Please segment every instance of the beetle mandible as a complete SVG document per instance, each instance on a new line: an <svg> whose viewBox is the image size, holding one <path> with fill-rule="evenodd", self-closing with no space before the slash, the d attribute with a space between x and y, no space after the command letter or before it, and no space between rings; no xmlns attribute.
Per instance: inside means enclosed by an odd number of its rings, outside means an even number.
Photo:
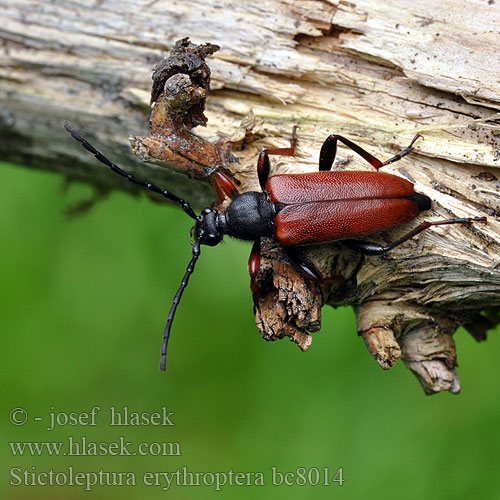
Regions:
<svg viewBox="0 0 500 500"><path fill-rule="evenodd" d="M256 279L260 264L260 237L273 237L286 249L297 245L320 244L339 240L349 248L365 255L380 255L393 249L431 226L476 222L486 222L486 217L460 218L423 222L387 246L353 238L387 230L410 221L431 208L431 198L415 191L412 183L400 177L378 171L383 167L399 160L410 153L416 140L422 136L417 134L406 149L383 163L358 145L343 136L332 134L323 142L319 159L319 171L310 173L269 175L270 169L269 155L294 156L296 147L296 127L293 128L290 147L263 150L258 157L257 170L261 191L239 192L234 182L223 172L217 171L213 176L218 200L220 204L227 196L231 201L225 210L219 211L213 208L205 208L198 216L188 202L169 191L129 174L106 158L65 121L63 126L83 147L114 172L124 177L129 181L159 194L181 206L185 213L195 220L192 257L171 306L163 336L160 369L165 370L168 343L175 312L200 254L200 245L217 246L225 235L254 242L248 264L253 298L256 306L259 291ZM374 167L376 171L331 171L339 140ZM304 274L313 279L321 279L314 267L293 258Z"/></svg>

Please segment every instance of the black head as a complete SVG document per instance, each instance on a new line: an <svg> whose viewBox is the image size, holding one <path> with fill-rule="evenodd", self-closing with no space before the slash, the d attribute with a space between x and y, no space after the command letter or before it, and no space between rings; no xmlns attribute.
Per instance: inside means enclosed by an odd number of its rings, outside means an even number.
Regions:
<svg viewBox="0 0 500 500"><path fill-rule="evenodd" d="M215 246L221 242L223 238L223 234L219 226L218 217L218 213L215 209L205 208L197 218L194 230L195 239L204 245L211 246Z"/></svg>

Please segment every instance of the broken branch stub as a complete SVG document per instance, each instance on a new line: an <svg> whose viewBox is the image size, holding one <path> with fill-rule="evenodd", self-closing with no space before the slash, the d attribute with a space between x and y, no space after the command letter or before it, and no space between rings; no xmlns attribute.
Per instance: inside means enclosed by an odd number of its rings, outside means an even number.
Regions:
<svg viewBox="0 0 500 500"><path fill-rule="evenodd" d="M447 390L455 394L461 390L456 371L456 354L453 335L459 326L464 325L477 341L486 339L486 331L499 323L500 283L492 263L499 246L477 224L445 229L432 229L383 256L363 257L343 247L341 243L326 245L296 248L300 258L311 264L323 278L319 281L306 278L287 253L272 238L262 238L260 270L256 277L260 292L255 308L256 323L264 339L271 340L288 337L305 352L310 346L313 338L310 333L318 331L321 325L321 308L324 304L353 306L356 313L359 334L363 339L370 353L383 369L390 369L400 358L417 377L427 394ZM219 48L211 44L195 45L184 39L176 43L170 56L154 68L153 79L151 129L151 137L131 137L132 148L142 160L167 166L198 180L209 182L217 169L229 174L241 191L257 189L257 169L241 166L248 162L248 150L231 152L231 145L249 143L248 138L263 136L254 120L247 120L233 137L212 143L192 134L189 129L206 124L204 110L210 82L210 71L204 59ZM454 208L471 216L490 214L486 209L468 203L464 195L454 201ZM395 240L409 228L405 226L369 238L384 244ZM434 203L435 211L428 219L455 217L454 210L438 210L440 204ZM432 171L433 183L439 182L439 171ZM399 173L405 177L408 173L401 166ZM488 308L488 318L480 313Z"/></svg>
<svg viewBox="0 0 500 500"><path fill-rule="evenodd" d="M138 157L145 161L167 166L197 180L208 181L216 170L226 170L226 165L231 161L229 141L222 139L213 144L191 133L190 130L200 125L205 126L207 119L204 114L206 98L210 88L210 70L204 58L219 50L218 46L210 44L196 45L185 38L176 42L169 56L155 66L153 73L153 82L151 98L152 111L150 117L151 137L130 136L130 140L133 150Z"/></svg>
<svg viewBox="0 0 500 500"><path fill-rule="evenodd" d="M262 238L261 247L261 263L257 279L260 296L255 308L255 315L256 323L264 339L270 341L287 337L298 345L302 351L307 351L312 343L312 336L307 332L314 332L319 331L321 324L321 309L324 303L325 289L320 283L308 281L276 242L269 238Z"/></svg>

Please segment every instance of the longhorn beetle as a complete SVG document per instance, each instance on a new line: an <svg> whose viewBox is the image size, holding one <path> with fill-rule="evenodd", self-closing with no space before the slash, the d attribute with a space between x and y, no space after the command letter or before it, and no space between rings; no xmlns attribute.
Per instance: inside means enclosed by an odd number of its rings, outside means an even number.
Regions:
<svg viewBox="0 0 500 500"><path fill-rule="evenodd" d="M384 163L342 135L331 134L324 142L320 152L318 172L269 176L270 168L269 155L294 156L296 147L296 127L293 128L290 147L263 150L258 157L257 170L261 191L239 192L234 182L224 173L217 171L213 177L219 204L227 197L232 201L224 211L206 207L198 216L189 203L171 192L126 172L106 158L65 121L63 126L83 147L114 172L131 182L155 192L180 205L186 214L195 220L192 257L171 306L163 336L160 369L165 371L167 348L175 312L200 254L201 245L215 246L221 242L225 234L240 239L254 241L248 265L251 279L251 289L255 306L259 298L257 278L260 264L260 237L273 237L286 249L297 245L318 244L339 240L350 249L366 255L380 255L398 246L431 226L477 222L486 222L486 217L462 218L423 222L387 246L352 238L387 230L408 222L431 208L431 198L415 191L412 183L395 175L379 172L380 168L399 160L410 153L416 140L422 136L417 133L408 147ZM375 168L375 172L343 171L331 171L339 140ZM314 267L293 259L310 279L321 279Z"/></svg>

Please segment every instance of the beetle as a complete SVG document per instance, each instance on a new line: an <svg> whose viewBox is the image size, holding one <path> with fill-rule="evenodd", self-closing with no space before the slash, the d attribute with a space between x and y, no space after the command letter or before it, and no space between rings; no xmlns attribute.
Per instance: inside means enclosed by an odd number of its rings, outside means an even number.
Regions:
<svg viewBox="0 0 500 500"><path fill-rule="evenodd" d="M165 371L167 349L173 320L179 303L200 255L200 245L217 246L225 235L254 242L248 264L251 281L250 285L255 307L259 297L257 278L260 264L260 237L273 237L287 250L299 245L320 244L338 240L347 247L365 255L382 255L432 226L486 221L486 217L459 218L424 222L386 246L356 238L390 229L414 220L420 213L431 209L431 199L426 195L415 192L413 183L395 175L378 171L383 167L400 160L412 151L414 143L423 136L417 133L408 147L393 157L383 162L347 138L336 134L329 135L321 147L318 172L270 175L270 155L294 156L297 143L296 125L293 130L289 148L264 149L258 157L257 170L261 191L239 192L235 183L221 171L215 172L213 178L219 204L229 197L230 202L225 211L207 207L198 216L188 202L169 191L126 172L109 160L65 121L64 127L76 141L114 172L124 177L130 182L148 189L178 204L186 214L195 220L192 257L171 306L163 336L160 369ZM376 171L331 171L339 141L367 161ZM298 261L292 256L292 260L296 262L306 276L312 279L321 279L314 267L307 263Z"/></svg>

